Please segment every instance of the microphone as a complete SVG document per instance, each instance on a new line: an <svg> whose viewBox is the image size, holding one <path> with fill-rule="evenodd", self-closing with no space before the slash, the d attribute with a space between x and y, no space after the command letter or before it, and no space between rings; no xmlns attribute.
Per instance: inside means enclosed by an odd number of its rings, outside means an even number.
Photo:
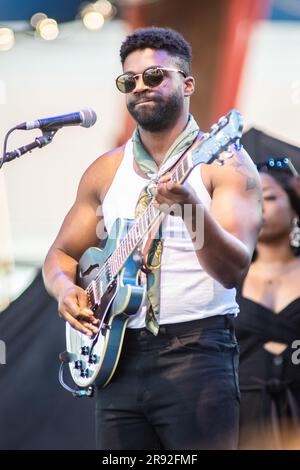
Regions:
<svg viewBox="0 0 300 470"><path fill-rule="evenodd" d="M67 126L80 125L87 128L93 126L97 120L97 116L94 110L90 108L87 108L80 111L73 113L46 118L33 121L27 121L20 124L15 127L15 129L25 130L29 130L37 128L44 130L56 130L62 127Z"/></svg>

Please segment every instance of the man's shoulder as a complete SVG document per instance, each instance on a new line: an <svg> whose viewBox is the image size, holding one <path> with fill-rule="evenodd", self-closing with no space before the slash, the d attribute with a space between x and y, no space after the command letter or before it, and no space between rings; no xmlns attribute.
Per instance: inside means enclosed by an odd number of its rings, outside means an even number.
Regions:
<svg viewBox="0 0 300 470"><path fill-rule="evenodd" d="M92 162L86 170L83 176L84 178L91 176L95 177L95 174L99 178L106 176L111 172L115 172L120 164L123 158L124 154L125 145L120 146L110 150L101 155Z"/></svg>
<svg viewBox="0 0 300 470"><path fill-rule="evenodd" d="M112 149L99 156L86 170L82 176L80 186L84 188L90 188L91 192L96 194L98 200L103 200L110 185L121 162L124 155L125 144L123 145Z"/></svg>
<svg viewBox="0 0 300 470"><path fill-rule="evenodd" d="M104 167L102 166L108 167L112 166L119 165L122 160L123 156L124 156L125 144L124 145L114 148L108 151L101 155L91 164L89 168L92 166L93 170L98 167Z"/></svg>
<svg viewBox="0 0 300 470"><path fill-rule="evenodd" d="M217 186L224 185L233 185L237 187L246 183L247 189L251 189L251 186L255 187L260 184L259 174L253 161L243 147L239 151L232 145L227 152L220 153L220 160L223 161L223 164L216 160L209 164L203 164L202 175L205 184L211 188L211 193Z"/></svg>

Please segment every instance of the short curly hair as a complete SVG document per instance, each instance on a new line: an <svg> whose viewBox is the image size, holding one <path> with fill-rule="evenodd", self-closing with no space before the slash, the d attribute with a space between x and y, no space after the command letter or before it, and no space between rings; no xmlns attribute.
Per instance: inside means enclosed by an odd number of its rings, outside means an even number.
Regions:
<svg viewBox="0 0 300 470"><path fill-rule="evenodd" d="M188 76L191 72L192 50L190 45L183 37L180 33L170 28L148 27L135 30L132 34L128 35L121 45L120 52L121 63L124 65L125 60L128 55L136 50L150 48L158 50L164 50L177 59L178 64Z"/></svg>

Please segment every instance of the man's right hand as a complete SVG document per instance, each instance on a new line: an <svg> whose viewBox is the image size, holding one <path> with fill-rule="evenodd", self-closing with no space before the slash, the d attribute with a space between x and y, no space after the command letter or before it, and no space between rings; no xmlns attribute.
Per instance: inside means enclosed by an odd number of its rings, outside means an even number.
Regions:
<svg viewBox="0 0 300 470"><path fill-rule="evenodd" d="M76 285L72 285L61 293L58 300L58 309L59 315L75 329L89 336L99 332L99 328L96 326L101 322L95 318L93 312L89 307L89 301L85 290Z"/></svg>

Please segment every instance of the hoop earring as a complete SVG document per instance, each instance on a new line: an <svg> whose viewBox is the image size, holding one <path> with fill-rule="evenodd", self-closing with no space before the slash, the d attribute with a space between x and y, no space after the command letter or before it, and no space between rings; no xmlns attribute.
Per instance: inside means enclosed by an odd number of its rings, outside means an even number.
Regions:
<svg viewBox="0 0 300 470"><path fill-rule="evenodd" d="M293 227L289 235L291 248L292 247L295 248L299 248L300 246L300 232L299 221L298 217L294 217L293 220Z"/></svg>

